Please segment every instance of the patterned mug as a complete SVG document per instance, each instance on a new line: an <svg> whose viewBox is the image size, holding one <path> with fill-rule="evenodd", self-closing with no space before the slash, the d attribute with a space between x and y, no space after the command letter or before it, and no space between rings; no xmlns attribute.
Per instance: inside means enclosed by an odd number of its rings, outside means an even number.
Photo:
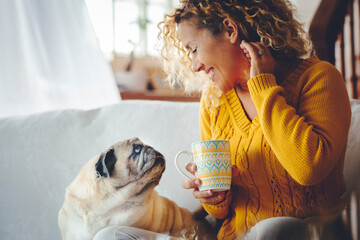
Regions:
<svg viewBox="0 0 360 240"><path fill-rule="evenodd" d="M175 165L178 171L186 177L191 179L179 166L178 161L180 155L185 154L189 155L196 165L198 170L195 173L196 177L200 179L202 184L198 187L200 191L206 190L221 191L229 190L231 185L232 169L230 147L229 141L225 140L211 140L209 141L204 141L196 142L192 144L192 152L184 150L176 154L175 161Z"/></svg>

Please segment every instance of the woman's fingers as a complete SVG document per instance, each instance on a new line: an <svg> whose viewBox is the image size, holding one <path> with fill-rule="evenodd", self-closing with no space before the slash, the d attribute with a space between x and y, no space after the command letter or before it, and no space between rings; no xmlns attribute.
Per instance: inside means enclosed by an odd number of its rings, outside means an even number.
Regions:
<svg viewBox="0 0 360 240"><path fill-rule="evenodd" d="M213 205L219 203L223 201L225 197L225 192L213 192L212 190L200 191L199 192L198 188L201 184L201 180L195 178L193 179L188 179L184 181L183 182L183 188L188 189L194 189L193 194L193 196L201 202L205 204L209 204Z"/></svg>
<svg viewBox="0 0 360 240"><path fill-rule="evenodd" d="M270 52L269 48L265 46L261 43L247 42L243 40L240 45L240 47L243 51L245 56L250 60L251 67L250 68L250 78L252 78L260 74L265 73L274 73L276 63Z"/></svg>
<svg viewBox="0 0 360 240"><path fill-rule="evenodd" d="M246 57L253 59L258 59L259 57L257 53L258 53L259 49L252 43L247 42L243 40L241 43L241 44L243 47L244 53L250 55Z"/></svg>
<svg viewBox="0 0 360 240"><path fill-rule="evenodd" d="M192 162L188 162L185 167L185 169L193 175L195 175L195 173L197 169L196 165L194 165L196 164Z"/></svg>
<svg viewBox="0 0 360 240"><path fill-rule="evenodd" d="M214 192L211 190L202 191L194 190L193 195L193 196L201 202L205 204L213 205L222 202L225 198L226 193L225 191L219 192Z"/></svg>
<svg viewBox="0 0 360 240"><path fill-rule="evenodd" d="M194 177L193 179L187 179L182 182L182 185L184 189L194 189L193 194L193 196L201 202L205 204L209 204L213 205L219 203L223 201L225 197L225 192L213 192L212 190L200 191L199 192L198 188L201 184L201 180ZM193 175L195 175L196 169L197 171L196 165L192 162L190 162L186 164L185 169L188 171ZM238 175L238 171L236 167L234 166L233 165L232 172L233 176L234 176Z"/></svg>
<svg viewBox="0 0 360 240"><path fill-rule="evenodd" d="M191 189L199 187L201 184L201 180L196 178L192 178L194 179L187 179L183 181L182 185L184 189Z"/></svg>

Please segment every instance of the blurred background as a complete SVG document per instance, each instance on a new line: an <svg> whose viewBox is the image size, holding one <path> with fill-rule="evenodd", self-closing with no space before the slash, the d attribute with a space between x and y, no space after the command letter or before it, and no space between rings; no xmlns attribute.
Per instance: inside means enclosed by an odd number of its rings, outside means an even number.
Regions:
<svg viewBox="0 0 360 240"><path fill-rule="evenodd" d="M116 103L122 100L135 99L182 101L199 101L199 95L184 95L180 89L171 90L163 83L163 73L158 56L157 25L172 8L178 5L179 0L1 0L0 5L0 82L0 117L27 114L50 110L68 108L90 109ZM291 0L298 12L297 17L312 34L320 58L331 62L341 70L348 86L350 95L357 98L359 67L359 0Z"/></svg>

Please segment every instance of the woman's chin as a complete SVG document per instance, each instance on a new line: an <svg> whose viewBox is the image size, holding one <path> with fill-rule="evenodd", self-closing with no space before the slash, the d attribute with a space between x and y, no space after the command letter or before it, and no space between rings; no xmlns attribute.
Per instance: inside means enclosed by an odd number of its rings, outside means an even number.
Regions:
<svg viewBox="0 0 360 240"><path fill-rule="evenodd" d="M228 91L232 90L232 88L221 86L217 85L217 86L223 93L227 93Z"/></svg>

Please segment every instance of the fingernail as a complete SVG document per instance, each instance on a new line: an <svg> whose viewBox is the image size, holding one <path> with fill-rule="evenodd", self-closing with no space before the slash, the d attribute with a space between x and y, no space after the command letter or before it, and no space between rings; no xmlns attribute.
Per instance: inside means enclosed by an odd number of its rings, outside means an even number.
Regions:
<svg viewBox="0 0 360 240"><path fill-rule="evenodd" d="M212 195L212 191L211 190L207 190L207 194L210 195Z"/></svg>
<svg viewBox="0 0 360 240"><path fill-rule="evenodd" d="M195 183L197 186L200 186L200 181L201 180L197 179L196 178Z"/></svg>
<svg viewBox="0 0 360 240"><path fill-rule="evenodd" d="M193 171L195 171L195 166L193 164L191 167L191 171L195 172Z"/></svg>

